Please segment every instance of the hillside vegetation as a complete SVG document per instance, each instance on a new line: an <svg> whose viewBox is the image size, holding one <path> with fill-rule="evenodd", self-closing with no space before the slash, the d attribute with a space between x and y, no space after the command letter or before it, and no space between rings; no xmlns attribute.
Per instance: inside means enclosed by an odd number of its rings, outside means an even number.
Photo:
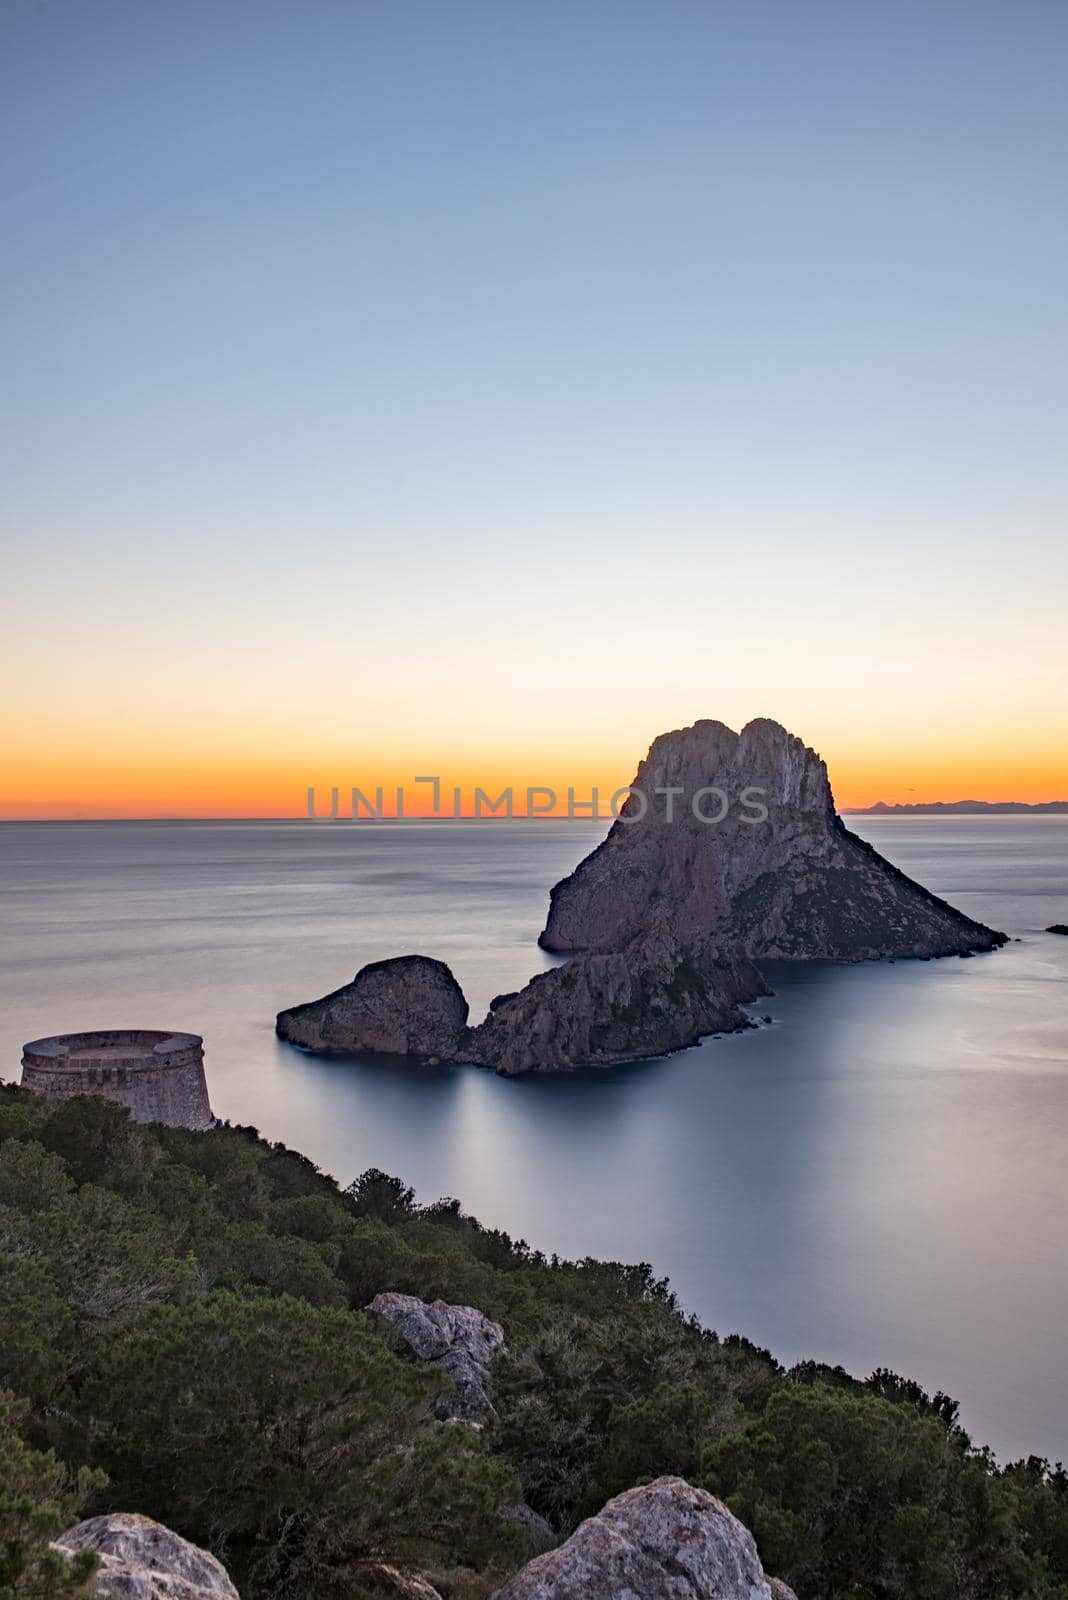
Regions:
<svg viewBox="0 0 1068 1600"><path fill-rule="evenodd" d="M302 1156L236 1127L202 1133L133 1125L118 1107L93 1098L52 1105L17 1088L0 1087L0 1390L0 1572L0 1598L89 1592L87 1572L51 1575L46 1542L79 1516L117 1508L151 1514L223 1559L246 1600L351 1600L364 1592L361 1570L376 1559L422 1570L453 1600L480 1600L526 1559L525 1534L499 1510L526 1501L563 1535L617 1491L662 1473L677 1473L723 1497L755 1534L765 1567L792 1583L802 1600L972 1600L1013 1595L1068 1600L1068 1480L1038 1458L1001 1468L959 1429L955 1402L884 1371L862 1380L811 1363L785 1372L770 1354L737 1337L720 1338L681 1315L668 1288L646 1265L554 1261L465 1215L453 1199L421 1207L401 1181L371 1170L344 1190ZM476 1306L503 1325L508 1343L492 1368L494 1417L481 1432L436 1421L432 1404L449 1382L360 1309L383 1289Z"/></svg>

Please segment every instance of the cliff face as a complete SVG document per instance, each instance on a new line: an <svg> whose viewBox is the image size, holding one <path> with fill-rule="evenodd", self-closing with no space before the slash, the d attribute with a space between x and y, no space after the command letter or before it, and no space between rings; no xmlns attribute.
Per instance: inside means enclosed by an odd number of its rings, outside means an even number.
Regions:
<svg viewBox="0 0 1068 1600"><path fill-rule="evenodd" d="M963 915L908 878L845 827L836 814L825 764L817 754L775 722L758 718L737 734L720 722L704 721L655 739L631 786L645 798L645 811L632 795L603 843L551 891L549 916L539 943L557 953L619 950L654 927L667 924L682 945L699 941L748 958L859 960L883 956L931 956L994 948L1005 937Z"/></svg>

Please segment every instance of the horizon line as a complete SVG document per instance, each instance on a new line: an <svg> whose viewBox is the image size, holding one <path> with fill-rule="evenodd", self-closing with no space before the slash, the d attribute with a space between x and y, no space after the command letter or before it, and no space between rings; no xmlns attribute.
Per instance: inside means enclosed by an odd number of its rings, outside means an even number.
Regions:
<svg viewBox="0 0 1068 1600"><path fill-rule="evenodd" d="M237 824L262 823L304 823L317 827L418 823L423 824L452 824L458 822L478 822L506 825L513 822L584 823L617 821L616 815L610 811L592 816L569 816L565 813L524 813L507 817L490 813L451 815L365 815L316 818L303 814L253 815L182 815L45 817L39 816L0 817L0 826L53 825L222 823ZM834 807L839 815L882 814L886 812L922 811L928 808L948 809L971 805L992 810L1003 806L1031 812L1041 812L1047 808L1062 807L1068 810L1068 798L1031 802L1012 800L985 800L969 797L964 799L905 802L874 802L866 806L844 805Z"/></svg>

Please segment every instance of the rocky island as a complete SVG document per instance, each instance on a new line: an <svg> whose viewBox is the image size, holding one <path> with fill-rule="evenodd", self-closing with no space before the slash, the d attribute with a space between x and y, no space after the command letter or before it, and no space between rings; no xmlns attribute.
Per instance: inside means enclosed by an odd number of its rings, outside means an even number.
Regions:
<svg viewBox="0 0 1068 1600"><path fill-rule="evenodd" d="M836 811L825 764L816 752L774 721L756 718L737 734L719 721L702 721L655 739L605 840L551 891L548 920L538 942L548 951L572 958L496 1001L481 1025L469 1027L467 1001L447 965L418 954L371 963L343 988L278 1014L278 1035L306 1049L373 1052L477 1064L511 1075L641 1059L685 1047L707 1034L750 1026L742 1006L769 992L759 960L842 961L973 954L1003 945L1006 936L968 917L908 877L847 828Z"/></svg>
<svg viewBox="0 0 1068 1600"><path fill-rule="evenodd" d="M666 922L681 943L703 940L752 958L857 961L882 957L937 956L995 948L1005 937L967 917L913 881L847 828L836 812L826 766L817 753L774 721L756 718L738 735L719 721L703 721L655 739L630 788L644 798L644 815L631 796L604 842L551 891L548 921L539 941L546 950L567 953L621 948L637 936ZM695 806L695 797L714 794L718 797Z"/></svg>

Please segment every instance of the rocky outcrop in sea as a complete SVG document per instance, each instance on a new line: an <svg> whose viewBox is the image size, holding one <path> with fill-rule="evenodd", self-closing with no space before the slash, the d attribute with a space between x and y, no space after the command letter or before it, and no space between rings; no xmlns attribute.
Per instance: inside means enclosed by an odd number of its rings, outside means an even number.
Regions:
<svg viewBox="0 0 1068 1600"><path fill-rule="evenodd" d="M467 1000L446 963L416 954L371 963L360 970L352 982L315 1001L297 1005L279 1014L275 1022L278 1035L313 1051L339 1049L412 1056L453 1056L464 1035L468 1014Z"/></svg>
<svg viewBox="0 0 1068 1600"><path fill-rule="evenodd" d="M410 955L371 964L343 989L278 1014L278 1034L307 1049L389 1053L426 1060L474 1063L510 1076L643 1059L683 1048L705 1035L751 1026L741 1007L769 991L757 964L764 959L857 961L882 957L965 955L1004 944L1006 936L971 919L912 880L844 826L835 809L825 764L818 754L775 722L758 718L737 734L720 722L704 721L657 738L639 768L630 795L603 843L553 889L541 946L572 959L534 977L516 994L497 997L483 1023L469 1028L467 1001L447 965Z"/></svg>
<svg viewBox="0 0 1068 1600"><path fill-rule="evenodd" d="M538 942L556 953L620 950L666 920L680 945L709 940L713 948L759 959L858 961L880 957L937 956L995 948L1006 937L968 917L903 874L864 841L846 829L835 809L826 766L817 753L772 720L756 719L738 733L713 720L657 737L635 775L632 795L604 841L551 891L548 920Z"/></svg>

